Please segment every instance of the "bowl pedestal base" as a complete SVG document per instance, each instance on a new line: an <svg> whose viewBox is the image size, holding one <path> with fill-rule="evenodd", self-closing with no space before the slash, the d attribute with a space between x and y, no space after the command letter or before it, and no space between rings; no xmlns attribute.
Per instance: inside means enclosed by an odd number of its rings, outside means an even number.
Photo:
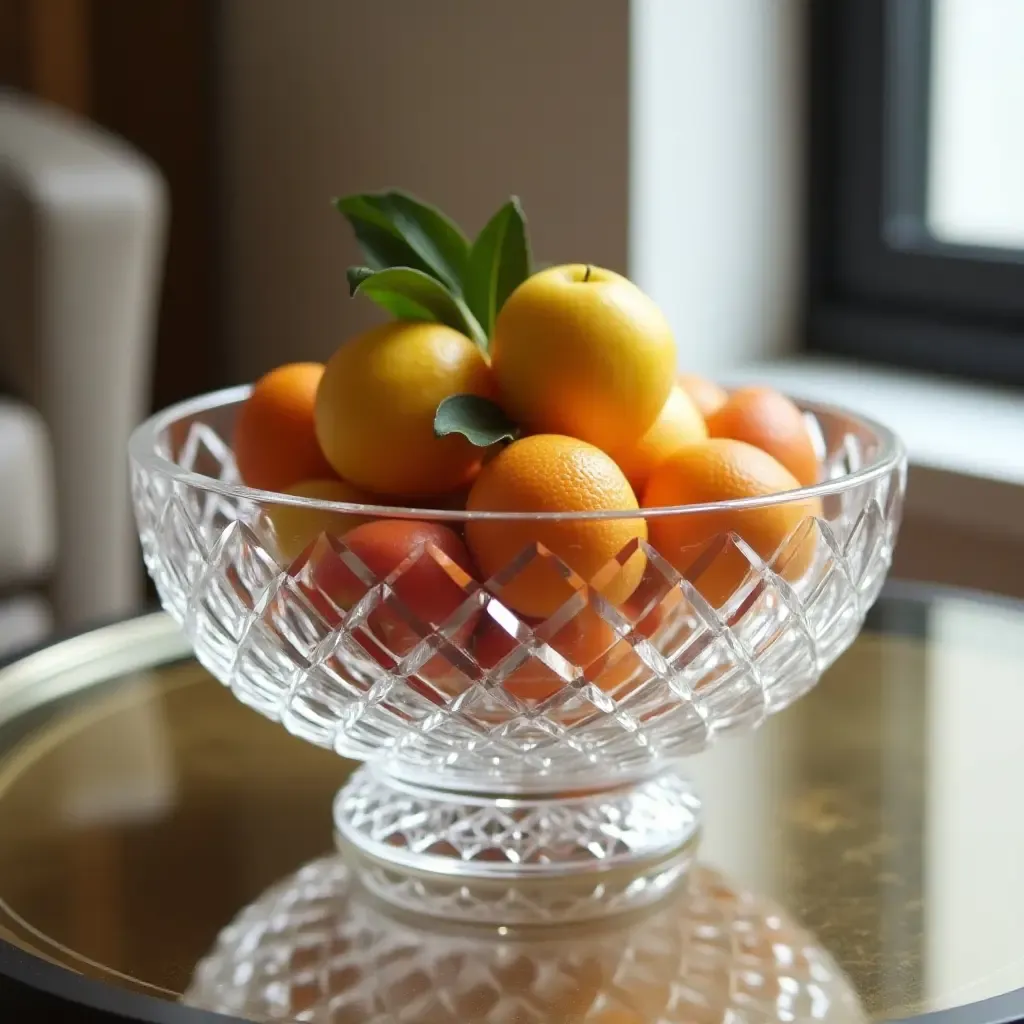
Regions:
<svg viewBox="0 0 1024 1024"><path fill-rule="evenodd" d="M550 914L554 920L582 919L644 906L658 899L684 877L694 858L700 829L700 801L686 777L674 765L648 778L599 790L510 796L455 792L398 780L378 764L361 767L335 797L334 824L340 838L360 855L365 885L381 897L424 912L458 916L459 891L471 882L477 895L482 884L492 895L485 903L504 924L519 920L517 906L531 922ZM472 902L479 914L479 898Z"/></svg>

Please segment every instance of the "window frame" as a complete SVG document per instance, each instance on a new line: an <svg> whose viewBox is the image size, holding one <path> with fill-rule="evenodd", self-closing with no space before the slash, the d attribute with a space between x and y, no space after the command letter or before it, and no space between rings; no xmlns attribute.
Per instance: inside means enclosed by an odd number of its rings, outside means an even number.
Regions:
<svg viewBox="0 0 1024 1024"><path fill-rule="evenodd" d="M928 233L926 219L932 20L932 0L830 0L809 5L809 224L806 337L810 349L874 361L1024 386L1024 252L941 242Z"/></svg>

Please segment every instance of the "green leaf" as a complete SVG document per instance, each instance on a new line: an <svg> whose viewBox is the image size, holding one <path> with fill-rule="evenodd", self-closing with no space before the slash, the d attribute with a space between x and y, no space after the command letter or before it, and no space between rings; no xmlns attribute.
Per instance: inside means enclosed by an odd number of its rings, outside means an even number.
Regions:
<svg viewBox="0 0 1024 1024"><path fill-rule="evenodd" d="M355 266L348 269L346 275L349 287L349 294L351 298L356 294L358 287L367 279L373 276L378 270L372 267L366 266Z"/></svg>
<svg viewBox="0 0 1024 1024"><path fill-rule="evenodd" d="M469 242L457 225L436 208L400 191L391 191L384 194L383 202L390 211L393 221L419 256L439 273L444 273L450 278L448 282L461 294L469 262L470 248Z"/></svg>
<svg viewBox="0 0 1024 1024"><path fill-rule="evenodd" d="M367 263L373 269L379 270L399 266L405 266L430 274L431 270L382 213L362 195L355 195L349 197L334 199L334 205L346 218L351 226Z"/></svg>
<svg viewBox="0 0 1024 1024"><path fill-rule="evenodd" d="M428 265L418 257L402 238L387 229L368 221L355 221L351 222L364 257L370 266L378 270L404 266L419 270L436 278Z"/></svg>
<svg viewBox="0 0 1024 1024"><path fill-rule="evenodd" d="M518 199L514 197L501 207L484 228L474 243L470 253L466 287L466 299L487 336L491 336L497 315L507 298L531 273L531 257L525 218Z"/></svg>
<svg viewBox="0 0 1024 1024"><path fill-rule="evenodd" d="M469 243L456 225L435 208L399 191L357 194L333 200L335 206L351 224L368 264L375 269L405 267L419 270L446 284L453 293L462 295L469 258Z"/></svg>
<svg viewBox="0 0 1024 1024"><path fill-rule="evenodd" d="M484 340L482 330L463 300L452 293L445 285L426 273L414 268L400 267L377 270L367 267L353 267L347 272L351 296L364 295L400 319L441 322L471 337L478 345Z"/></svg>
<svg viewBox="0 0 1024 1024"><path fill-rule="evenodd" d="M422 321L435 322L437 318L428 308L397 292L388 292L380 290L374 294L366 294L369 298L399 320L418 322ZM362 281L379 272L369 267L351 267L347 272L350 296L356 295Z"/></svg>
<svg viewBox="0 0 1024 1024"><path fill-rule="evenodd" d="M519 436L519 428L494 401L472 394L461 394L448 397L441 402L436 412L434 422L434 434L439 438L454 434L460 434L468 439L474 446L485 448L505 440L513 441Z"/></svg>

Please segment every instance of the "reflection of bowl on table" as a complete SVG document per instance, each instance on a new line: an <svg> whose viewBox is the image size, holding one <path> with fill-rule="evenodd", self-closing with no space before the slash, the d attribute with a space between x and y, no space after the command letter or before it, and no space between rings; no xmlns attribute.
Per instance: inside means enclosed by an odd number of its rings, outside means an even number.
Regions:
<svg viewBox="0 0 1024 1024"><path fill-rule="evenodd" d="M340 855L314 862L266 892L223 930L210 954L197 968L185 1000L191 1005L262 1021L329 1020L334 1024L413 1024L464 1024L545 1021L585 1024L642 1024L672 1021L727 1022L813 1021L859 1022L866 1019L849 981L815 940L772 904L736 888L717 872L701 865L690 872L685 889L655 910L597 925L515 929L449 924L396 911L367 896Z"/></svg>
<svg viewBox="0 0 1024 1024"><path fill-rule="evenodd" d="M309 741L369 763L338 796L334 817L339 830L369 854L428 870L496 876L564 872L659 860L692 839L698 829L698 801L678 773L678 762L724 733L750 729L806 692L855 637L889 567L906 479L900 444L885 429L838 409L806 407L824 442L823 483L813 489L713 506L648 509L621 514L658 520L712 513L755 513L789 502L811 504L821 512L803 520L772 556L762 560L739 536L725 533L703 547L683 574L649 542L638 542L647 568L633 598L618 607L605 600L600 579L583 580L542 546L525 549L490 580L475 581L450 556L429 546L382 579L342 541L323 535L298 563L283 557L276 544L272 511L284 505L389 520L431 520L459 530L480 513L339 505L255 491L239 484L227 439L246 388L195 399L154 416L132 438L133 494L145 558L166 609L182 624L202 664L244 702ZM525 619L501 601L504 587L542 562L566 587L567 601L544 622ZM403 596L409 576L424 565L457 594L445 622L427 624ZM331 558L364 588L353 604L340 608L316 569ZM719 608L707 604L701 580L720 578L723 561L747 568L741 584ZM473 640L485 628L504 635L486 658ZM605 579L636 557L636 541L598 575ZM580 623L597 623L606 643L580 643Z"/></svg>

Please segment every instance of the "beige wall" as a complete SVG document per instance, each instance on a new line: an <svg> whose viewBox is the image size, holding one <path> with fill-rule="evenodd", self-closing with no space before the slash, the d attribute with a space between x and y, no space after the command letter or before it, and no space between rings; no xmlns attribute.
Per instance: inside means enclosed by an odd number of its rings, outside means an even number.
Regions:
<svg viewBox="0 0 1024 1024"><path fill-rule="evenodd" d="M343 220L328 206L332 195L363 189L403 186L440 205L473 231L510 193L520 194L531 221L537 259L557 262L582 259L624 270L627 244L629 4L624 0L373 0L225 0L223 29L224 63L222 125L228 366L233 380L249 380L276 363L299 358L326 358L345 336L375 316L369 306L347 299L344 272L356 255Z"/></svg>

